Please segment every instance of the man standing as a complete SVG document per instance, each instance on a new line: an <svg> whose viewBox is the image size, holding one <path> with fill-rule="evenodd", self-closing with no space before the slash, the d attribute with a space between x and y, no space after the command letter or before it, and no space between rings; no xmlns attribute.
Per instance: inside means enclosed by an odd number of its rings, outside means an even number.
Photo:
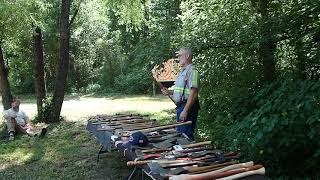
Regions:
<svg viewBox="0 0 320 180"><path fill-rule="evenodd" d="M172 96L177 106L176 111L177 121L192 121L192 125L187 125L181 126L177 128L178 131L187 135L190 139L194 140L194 131L196 127L196 123L199 109L200 109L198 97L199 85L200 80L199 79L199 74L192 62L192 53L191 49L187 48L182 48L176 52L176 55L182 68L176 80L172 94L174 95ZM171 94L167 89L162 89L162 93L165 95Z"/></svg>
<svg viewBox="0 0 320 180"><path fill-rule="evenodd" d="M15 134L19 132L22 133L26 133L31 136L35 136L38 134L33 131L33 127L31 125L28 117L25 113L25 112L19 109L21 103L19 99L14 99L12 103L11 104L11 108L3 112L5 122L8 130L9 136L9 140L14 140L14 138ZM45 135L46 131L46 130L44 127L41 131L40 136L41 136Z"/></svg>

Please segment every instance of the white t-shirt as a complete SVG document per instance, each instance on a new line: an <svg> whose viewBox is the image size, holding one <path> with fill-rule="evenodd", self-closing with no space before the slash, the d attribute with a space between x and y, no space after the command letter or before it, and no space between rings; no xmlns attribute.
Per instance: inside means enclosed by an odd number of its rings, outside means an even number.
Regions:
<svg viewBox="0 0 320 180"><path fill-rule="evenodd" d="M19 109L19 112L14 111L11 107L10 109L4 111L3 114L5 120L8 120L6 119L11 118L16 116L16 118L15 119L17 123L21 126L25 126L26 124L26 120L28 117L25 113L25 112Z"/></svg>

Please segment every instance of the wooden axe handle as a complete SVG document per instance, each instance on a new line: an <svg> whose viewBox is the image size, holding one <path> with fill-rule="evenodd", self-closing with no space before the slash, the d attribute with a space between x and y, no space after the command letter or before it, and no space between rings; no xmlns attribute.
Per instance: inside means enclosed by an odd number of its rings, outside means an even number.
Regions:
<svg viewBox="0 0 320 180"><path fill-rule="evenodd" d="M248 161L250 162L236 164L228 166L218 170L214 171L214 172L218 173L216 172L222 172L231 170L244 167L248 167L253 166L254 162L253 164L253 161Z"/></svg>
<svg viewBox="0 0 320 180"><path fill-rule="evenodd" d="M131 131L131 133L138 132L138 131L145 132L149 132L158 130L167 129L180 126L184 125L188 125L192 124L192 121L189 121L185 122L179 122L174 124L161 126L152 128L141 129L136 131Z"/></svg>
<svg viewBox="0 0 320 180"><path fill-rule="evenodd" d="M231 165L238 163L234 161L232 162L228 162L219 164L215 164L207 166L199 167L190 167L186 169L190 172L196 172L208 169L223 167Z"/></svg>
<svg viewBox="0 0 320 180"><path fill-rule="evenodd" d="M226 171L220 171L221 169L218 170L200 174L189 175L185 174L177 176L173 176L170 180L208 180L220 178L245 172L250 171L257 170L264 167L261 165L253 165L255 166L241 167L239 168Z"/></svg>
<svg viewBox="0 0 320 180"><path fill-rule="evenodd" d="M182 148L189 148L201 146L208 145L212 144L211 143L211 141L203 141L205 142L201 142L192 144L182 145Z"/></svg>
<svg viewBox="0 0 320 180"><path fill-rule="evenodd" d="M161 84L163 83L159 82L152 76L153 81L158 85L160 89L166 88ZM174 103L175 103L175 102L172 97L168 94L169 95L167 95L170 100Z"/></svg>
<svg viewBox="0 0 320 180"><path fill-rule="evenodd" d="M150 149L140 151L143 153L154 153L159 152L170 151L173 149L169 148L163 148L159 149Z"/></svg>
<svg viewBox="0 0 320 180"><path fill-rule="evenodd" d="M154 148L152 149L142 150L142 153L150 153L159 152L170 151L173 149L171 148ZM189 148L201 146L211 144L211 141L207 141L203 142L191 144L181 146L184 148ZM204 150L206 149L200 148L196 148L195 151L199 151ZM178 151L181 152L190 152L186 150L181 150L183 151Z"/></svg>
<svg viewBox="0 0 320 180"><path fill-rule="evenodd" d="M263 166L262 168L255 170L247 171L240 173L225 177L217 179L218 180L232 180L241 178L253 175L264 175L265 173L265 169Z"/></svg>
<svg viewBox="0 0 320 180"><path fill-rule="evenodd" d="M195 147L197 148L187 149L179 151L179 153L184 153L197 152L205 150L212 150L212 147Z"/></svg>
<svg viewBox="0 0 320 180"><path fill-rule="evenodd" d="M143 161L129 161L127 162L127 166L138 166L150 163L153 161L150 160L147 160Z"/></svg>
<svg viewBox="0 0 320 180"><path fill-rule="evenodd" d="M97 128L97 131L114 131L116 129L114 128Z"/></svg>
<svg viewBox="0 0 320 180"><path fill-rule="evenodd" d="M172 163L176 163L187 162L184 160L145 160L143 161L129 161L127 162L127 166L139 166L150 163L155 163L153 162L168 164Z"/></svg>

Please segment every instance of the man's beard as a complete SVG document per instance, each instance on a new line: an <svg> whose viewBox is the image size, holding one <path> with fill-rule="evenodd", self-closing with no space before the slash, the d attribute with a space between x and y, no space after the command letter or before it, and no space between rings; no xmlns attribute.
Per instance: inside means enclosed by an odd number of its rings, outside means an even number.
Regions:
<svg viewBox="0 0 320 180"><path fill-rule="evenodd" d="M19 107L13 107L13 110L17 112L19 111Z"/></svg>

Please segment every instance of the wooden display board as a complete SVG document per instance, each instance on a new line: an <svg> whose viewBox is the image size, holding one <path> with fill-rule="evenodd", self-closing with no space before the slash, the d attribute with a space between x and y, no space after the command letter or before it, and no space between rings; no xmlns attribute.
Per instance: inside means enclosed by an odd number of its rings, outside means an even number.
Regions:
<svg viewBox="0 0 320 180"><path fill-rule="evenodd" d="M175 82L176 78L177 77L180 70L180 65L173 59L169 59L163 63L162 66L157 65L156 64L152 70L152 74L156 81L161 82Z"/></svg>

